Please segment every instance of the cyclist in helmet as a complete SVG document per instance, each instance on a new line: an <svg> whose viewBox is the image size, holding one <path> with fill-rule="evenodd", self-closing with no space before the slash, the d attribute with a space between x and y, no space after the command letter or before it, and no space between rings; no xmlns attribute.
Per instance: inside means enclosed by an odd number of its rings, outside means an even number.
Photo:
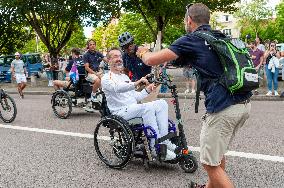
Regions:
<svg viewBox="0 0 284 188"><path fill-rule="evenodd" d="M120 46L123 51L124 52L122 57L123 61L123 65L125 69L125 71L128 75L132 75L131 81L135 81L139 80L143 77L151 73L151 67L144 64L141 59L137 57L136 52L138 48L134 43L134 39L132 35L128 32L124 32L126 33L122 33L118 38L118 41Z"/></svg>

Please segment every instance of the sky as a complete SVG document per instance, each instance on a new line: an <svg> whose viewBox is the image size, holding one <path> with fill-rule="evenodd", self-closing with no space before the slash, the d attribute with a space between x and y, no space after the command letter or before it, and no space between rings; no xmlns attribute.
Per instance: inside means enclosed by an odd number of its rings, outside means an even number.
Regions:
<svg viewBox="0 0 284 188"><path fill-rule="evenodd" d="M93 33L91 33L93 29L93 27L84 27L84 33L87 38L91 38L91 34ZM276 5L280 3L281 0L269 0L268 6L269 5L271 6L269 7L275 8ZM249 2L253 0L243 0Z"/></svg>

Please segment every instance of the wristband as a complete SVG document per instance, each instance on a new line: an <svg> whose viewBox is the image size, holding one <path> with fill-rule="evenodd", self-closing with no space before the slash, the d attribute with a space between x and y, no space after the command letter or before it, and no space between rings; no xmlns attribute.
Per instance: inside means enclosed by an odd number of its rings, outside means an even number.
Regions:
<svg viewBox="0 0 284 188"><path fill-rule="evenodd" d="M149 94L152 92L148 92L146 88L145 87L145 91Z"/></svg>

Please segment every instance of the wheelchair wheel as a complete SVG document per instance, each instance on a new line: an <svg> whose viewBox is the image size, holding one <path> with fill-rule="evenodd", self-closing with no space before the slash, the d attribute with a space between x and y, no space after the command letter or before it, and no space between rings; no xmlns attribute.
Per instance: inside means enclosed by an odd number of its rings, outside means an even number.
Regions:
<svg viewBox="0 0 284 188"><path fill-rule="evenodd" d="M179 166L184 170L184 172L188 173L192 173L196 171L198 167L198 164L196 159L193 155L189 154L190 155L184 156L185 157L179 162ZM186 156L187 159L185 159Z"/></svg>
<svg viewBox="0 0 284 188"><path fill-rule="evenodd" d="M11 123L16 118L17 110L15 102L8 94L4 93L2 93L0 101L0 118L6 123Z"/></svg>
<svg viewBox="0 0 284 188"><path fill-rule="evenodd" d="M54 93L52 97L52 107L53 111L57 117L62 118L60 119L65 119L69 117L72 111L72 102L71 98L67 92L63 91L58 91Z"/></svg>
<svg viewBox="0 0 284 188"><path fill-rule="evenodd" d="M127 127L127 121L120 120L113 116L109 116L111 117L106 117L101 120L97 126L94 133L94 143L95 149L100 159L108 166L112 168L120 169L126 166L131 159L133 155L134 142L133 141L133 136Z"/></svg>

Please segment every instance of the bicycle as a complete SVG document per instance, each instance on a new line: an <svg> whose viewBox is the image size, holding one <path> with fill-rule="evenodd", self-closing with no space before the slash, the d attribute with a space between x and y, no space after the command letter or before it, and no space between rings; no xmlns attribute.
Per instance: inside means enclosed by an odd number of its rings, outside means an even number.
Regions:
<svg viewBox="0 0 284 188"><path fill-rule="evenodd" d="M16 117L17 113L16 103L15 102L13 98L4 91L6 90L0 89L0 119L1 119L6 123L10 123L14 121ZM6 114L7 112L7 116Z"/></svg>

